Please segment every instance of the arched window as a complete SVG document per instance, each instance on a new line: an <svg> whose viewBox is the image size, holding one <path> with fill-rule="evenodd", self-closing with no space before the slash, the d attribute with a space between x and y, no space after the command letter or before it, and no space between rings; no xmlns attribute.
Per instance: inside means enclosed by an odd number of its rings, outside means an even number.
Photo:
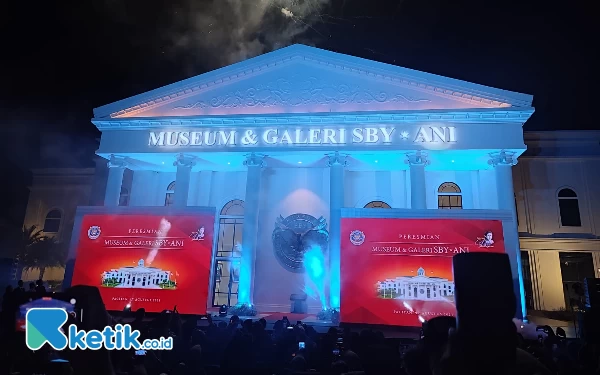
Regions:
<svg viewBox="0 0 600 375"><path fill-rule="evenodd" d="M222 209L220 213L221 216L225 215L234 216L239 216L243 217L244 213L244 201L238 199L234 199L234 200L229 201Z"/></svg>
<svg viewBox="0 0 600 375"><path fill-rule="evenodd" d="M57 209L53 209L47 214L45 219L43 231L46 233L57 233L59 232L62 215L61 211Z"/></svg>
<svg viewBox="0 0 600 375"><path fill-rule="evenodd" d="M445 182L439 186L438 191L438 209L462 209L462 195L460 187L456 183L450 182Z"/></svg>
<svg viewBox="0 0 600 375"><path fill-rule="evenodd" d="M561 226L570 227L581 227L581 219L577 195L573 189L567 188L563 188L557 193L558 201L561 224Z"/></svg>
<svg viewBox="0 0 600 375"><path fill-rule="evenodd" d="M390 209L391 207L390 205L382 201L372 201L370 202L363 207L366 208L379 208Z"/></svg>
<svg viewBox="0 0 600 375"><path fill-rule="evenodd" d="M121 189L119 200L119 206L128 206L129 200L129 190L123 187Z"/></svg>
<svg viewBox="0 0 600 375"><path fill-rule="evenodd" d="M170 183L167 188L165 198L165 206L172 206L174 203L175 182L176 181L174 181Z"/></svg>
<svg viewBox="0 0 600 375"><path fill-rule="evenodd" d="M219 219L218 247L215 268L213 286L213 306L218 306L225 305L232 306L238 303L238 285L239 279L242 237L244 218L244 200L234 199L225 204L220 212Z"/></svg>

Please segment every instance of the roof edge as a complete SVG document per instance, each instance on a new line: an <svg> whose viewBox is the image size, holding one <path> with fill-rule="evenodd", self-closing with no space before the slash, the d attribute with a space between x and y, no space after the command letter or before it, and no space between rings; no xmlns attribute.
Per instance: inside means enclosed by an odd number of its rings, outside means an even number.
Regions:
<svg viewBox="0 0 600 375"><path fill-rule="evenodd" d="M483 97L495 101L503 102L515 107L531 107L534 96L491 87L457 79L397 66L363 58L339 53L299 44L295 44L271 52L192 77L173 83L105 105L95 108L93 114L96 119L113 117L112 115L126 109L138 106L142 108L161 102L168 101L193 92L192 88L199 85L205 88L218 84L237 77L253 73L262 69L284 64L296 58L303 58L309 62L330 66L344 70L354 71L376 77L383 76L387 77L391 75L408 78L421 82L424 87L428 84L474 96Z"/></svg>

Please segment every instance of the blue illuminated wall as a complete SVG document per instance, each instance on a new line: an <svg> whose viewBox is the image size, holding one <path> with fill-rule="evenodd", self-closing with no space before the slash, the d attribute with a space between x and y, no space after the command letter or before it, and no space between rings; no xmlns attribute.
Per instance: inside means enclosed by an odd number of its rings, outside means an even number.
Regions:
<svg viewBox="0 0 600 375"><path fill-rule="evenodd" d="M275 225L275 221L280 215L284 217L298 213L311 215L316 218L323 216L329 224L329 170L321 168L283 168L271 169L267 168L263 171L262 192L262 203L259 215L259 230L255 274L254 302L259 310L268 311L280 311L289 312L290 306L290 294L306 292L309 296L308 303L309 311L317 312L322 309L322 297L318 288L314 287L308 275L291 272L281 266L275 256L271 238Z"/></svg>
<svg viewBox="0 0 600 375"><path fill-rule="evenodd" d="M311 257L312 273L302 274L291 272L280 265L274 254L272 238L276 218L281 215L285 217L298 213L308 214L318 218L322 216L329 222L329 168L271 168L267 166L262 173L258 237L254 281L253 301L259 310L289 312L290 307L289 294L306 292L309 296L308 307L310 312L315 313L323 308L323 293L328 294L328 286L331 281L328 274L319 276L315 262L322 261L327 272L328 260L326 251L321 260L314 251ZM354 171L350 168L345 173L345 187L344 206L348 208L361 208L371 201L382 201L394 208L410 208L410 176L407 170L388 170ZM495 175L493 170L470 171L461 170L457 171L427 171L426 176L428 208L437 210L437 189L443 182L454 182L461 188L464 209L497 209ZM200 171L192 173L188 206L215 206L218 214L226 203L234 199L244 200L246 176L244 171ZM167 187L175 178L175 172L134 171L130 201L132 206L163 206ZM317 285L321 282L325 285L323 289Z"/></svg>

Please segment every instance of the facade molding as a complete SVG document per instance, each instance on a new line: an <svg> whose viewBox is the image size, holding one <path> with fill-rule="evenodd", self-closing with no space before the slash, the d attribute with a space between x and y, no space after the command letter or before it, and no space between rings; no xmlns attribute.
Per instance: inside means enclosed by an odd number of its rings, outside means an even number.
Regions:
<svg viewBox="0 0 600 375"><path fill-rule="evenodd" d="M209 116L181 117L127 118L105 119L93 119L92 123L101 131L114 130L129 130L174 127L197 127L250 126L254 127L284 125L361 125L386 123L390 124L399 123L417 123L437 121L442 121L449 123L524 123L534 112L533 108L507 108L500 110L493 109L463 110L393 111L371 112L289 114L281 115L255 115Z"/></svg>
<svg viewBox="0 0 600 375"><path fill-rule="evenodd" d="M519 160L526 160L530 161L534 160L545 161L562 162L585 161L596 161L600 160L600 155L580 156L573 155L559 156L536 156L528 155L525 153L519 156Z"/></svg>
<svg viewBox="0 0 600 375"><path fill-rule="evenodd" d="M89 175L94 175L96 168L35 168L30 170L34 176L58 176L63 177ZM102 158L103 161L107 160Z"/></svg>
<svg viewBox="0 0 600 375"><path fill-rule="evenodd" d="M533 251L533 250L550 251L558 251L558 250L566 252L571 251L582 251L597 252L600 247L600 239L570 238L553 238L549 237L545 238L536 238L520 237L519 240L522 250Z"/></svg>

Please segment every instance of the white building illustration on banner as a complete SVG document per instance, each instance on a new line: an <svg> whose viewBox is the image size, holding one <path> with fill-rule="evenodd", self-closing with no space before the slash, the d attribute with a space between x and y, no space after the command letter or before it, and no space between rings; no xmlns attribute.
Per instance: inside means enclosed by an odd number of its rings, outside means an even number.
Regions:
<svg viewBox="0 0 600 375"><path fill-rule="evenodd" d="M152 289L160 289L160 284L169 282L171 272L162 270L154 267L145 267L143 259L140 259L136 267L124 267L104 272L102 276L102 284L110 284L114 283L116 288L129 288Z"/></svg>
<svg viewBox="0 0 600 375"><path fill-rule="evenodd" d="M377 291L385 297L385 293L389 293L394 298L408 300L443 300L454 295L454 283L447 279L436 277L429 277L425 275L425 271L422 267L417 270L417 276L401 276L394 279L388 279L377 283Z"/></svg>

